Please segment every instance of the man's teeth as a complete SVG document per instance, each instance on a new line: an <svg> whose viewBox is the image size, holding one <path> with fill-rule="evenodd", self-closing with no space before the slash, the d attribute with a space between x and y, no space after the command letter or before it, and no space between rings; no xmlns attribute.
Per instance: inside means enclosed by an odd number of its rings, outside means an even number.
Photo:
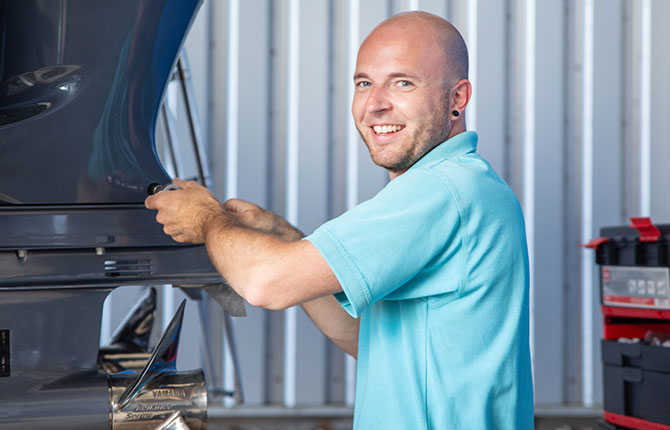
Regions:
<svg viewBox="0 0 670 430"><path fill-rule="evenodd" d="M383 134L396 132L404 128L404 126L398 125L377 125L372 127L376 134Z"/></svg>

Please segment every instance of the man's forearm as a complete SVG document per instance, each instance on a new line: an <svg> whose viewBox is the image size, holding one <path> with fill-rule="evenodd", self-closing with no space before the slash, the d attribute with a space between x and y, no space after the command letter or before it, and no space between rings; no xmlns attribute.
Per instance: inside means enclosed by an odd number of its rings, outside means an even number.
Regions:
<svg viewBox="0 0 670 430"><path fill-rule="evenodd" d="M359 328L360 320L352 317L342 308L334 297L331 295L309 301L302 304L304 310L313 322L331 341L345 352L357 359Z"/></svg>
<svg viewBox="0 0 670 430"><path fill-rule="evenodd" d="M333 296L330 294L325 296L314 299L302 303L303 309L318 328L335 344L349 354L356 357L357 353L359 320L352 317L342 308ZM285 242L294 242L302 239L304 234L281 218L264 210L264 219L272 218L272 222L259 222L259 216L250 216L246 217L247 222L268 231L269 233ZM239 205L243 203L237 201L233 205Z"/></svg>
<svg viewBox="0 0 670 430"><path fill-rule="evenodd" d="M295 264L296 243L285 242L273 235L243 225L232 218L224 215L217 219L209 221L205 231L205 244L211 261L231 286L252 305L273 309L281 309L297 303L298 297L291 297L291 285L299 279L297 271L291 269Z"/></svg>
<svg viewBox="0 0 670 430"><path fill-rule="evenodd" d="M337 292L342 290L336 277L319 251L308 241L295 240L303 235L291 227L292 232L282 229L282 237L294 239L290 241L282 240L272 227L275 223L250 222L248 215L232 214L225 210L220 216L207 221L208 225L204 229L204 239L211 261L231 286L252 305L270 309L282 309Z"/></svg>

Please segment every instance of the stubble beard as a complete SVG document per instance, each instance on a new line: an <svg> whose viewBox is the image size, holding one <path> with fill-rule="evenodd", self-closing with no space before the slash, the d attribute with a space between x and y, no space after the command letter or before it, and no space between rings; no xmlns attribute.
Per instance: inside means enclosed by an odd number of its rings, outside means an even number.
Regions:
<svg viewBox="0 0 670 430"><path fill-rule="evenodd" d="M416 130L410 135L405 136L405 139L400 143L402 154L398 159L384 160L374 154L375 143L369 141L357 126L358 131L367 147L373 162L377 165L395 174L403 173L413 165L427 153L446 140L452 127L452 123L449 119L448 112L448 108L441 103L439 108L431 114L428 121L421 127Z"/></svg>

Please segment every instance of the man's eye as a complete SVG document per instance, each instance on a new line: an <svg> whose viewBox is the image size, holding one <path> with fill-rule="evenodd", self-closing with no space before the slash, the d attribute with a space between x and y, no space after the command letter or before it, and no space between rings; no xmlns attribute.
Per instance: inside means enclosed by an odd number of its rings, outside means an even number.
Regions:
<svg viewBox="0 0 670 430"><path fill-rule="evenodd" d="M412 86L412 83L408 81L404 80L400 80L402 81L398 81L398 86L406 88Z"/></svg>
<svg viewBox="0 0 670 430"><path fill-rule="evenodd" d="M367 87L371 86L371 83L367 81L361 81L356 84L357 87Z"/></svg>

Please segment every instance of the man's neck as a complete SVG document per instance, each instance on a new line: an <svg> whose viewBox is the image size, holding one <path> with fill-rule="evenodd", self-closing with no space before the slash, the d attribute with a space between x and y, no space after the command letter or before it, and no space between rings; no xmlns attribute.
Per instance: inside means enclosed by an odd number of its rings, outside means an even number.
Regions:
<svg viewBox="0 0 670 430"><path fill-rule="evenodd" d="M459 121L458 123L454 123L454 125L451 130L446 140L437 145L424 154L421 158L425 157L425 156L438 146L442 144L447 141L453 137L466 131L465 125L465 121ZM389 176L390 181L396 178L401 175L408 170L411 166L407 169L402 171L393 171L386 169Z"/></svg>

